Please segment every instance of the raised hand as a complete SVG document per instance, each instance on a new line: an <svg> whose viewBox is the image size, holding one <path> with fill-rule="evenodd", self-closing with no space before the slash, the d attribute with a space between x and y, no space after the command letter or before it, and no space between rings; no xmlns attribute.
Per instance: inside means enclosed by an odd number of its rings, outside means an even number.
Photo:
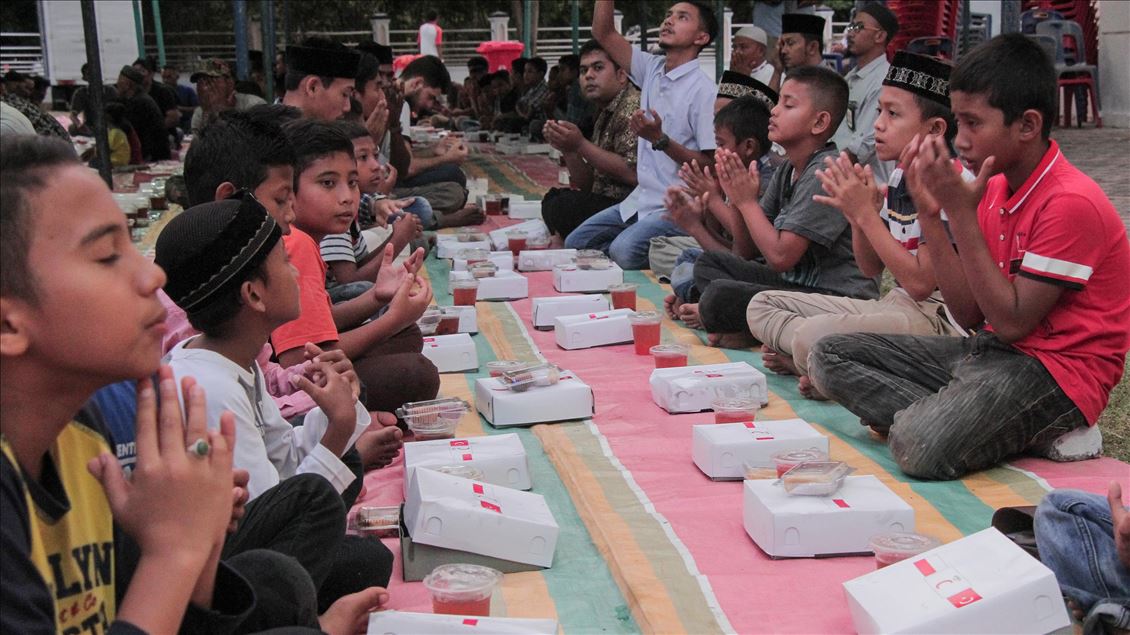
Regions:
<svg viewBox="0 0 1130 635"><path fill-rule="evenodd" d="M760 179L756 162L751 162L750 167L746 168L737 154L726 150L718 150L715 154L716 161L715 166L721 187L731 205L737 207L758 202L759 195Z"/></svg>
<svg viewBox="0 0 1130 635"><path fill-rule="evenodd" d="M706 193L718 197L722 197L722 191L709 166L701 167L696 159L689 163L683 163L679 170L678 174L685 184L684 190L693 196L698 197Z"/></svg>
<svg viewBox="0 0 1130 635"><path fill-rule="evenodd" d="M862 221L865 217L874 216L880 210L883 200L883 194L874 184L874 177L870 166L862 167L852 163L846 153L841 153L839 157L834 158L830 157L825 158L825 168L816 171L816 175L822 184L826 195L813 195L814 202L838 208L853 225Z"/></svg>
<svg viewBox="0 0 1130 635"><path fill-rule="evenodd" d="M425 279L413 273L405 275L398 290L390 302L386 313L397 327L403 328L419 319L430 304L433 298L431 287Z"/></svg>
<svg viewBox="0 0 1130 635"><path fill-rule="evenodd" d="M369 134L378 145L381 143L387 130L388 123L390 115L387 99L382 91L377 91L379 102L375 108L365 120L364 125Z"/></svg>
<svg viewBox="0 0 1130 635"><path fill-rule="evenodd" d="M398 170L391 164L384 164L382 167L383 174L380 183L377 187L377 191L382 194L387 195L395 188L398 177Z"/></svg>
<svg viewBox="0 0 1130 635"><path fill-rule="evenodd" d="M405 272L403 268L392 266L395 256L393 246L390 241L385 247L381 255L382 261L372 288L370 292L378 303L383 304L390 302L400 287L405 276Z"/></svg>
<svg viewBox="0 0 1130 635"><path fill-rule="evenodd" d="M310 366L309 376L293 375L289 378L294 386L307 393L326 415L332 427L336 423L343 427L347 424L350 432L355 421L355 405L356 398L353 382L343 374L334 369L334 364L328 361L314 361Z"/></svg>
<svg viewBox="0 0 1130 635"><path fill-rule="evenodd" d="M568 121L548 120L543 128L543 133L551 144L560 151L574 153L579 150L585 139L579 128L574 124Z"/></svg>
<svg viewBox="0 0 1130 635"><path fill-rule="evenodd" d="M665 195L664 202L667 217L682 229L689 233L692 228L702 225L705 210L710 194L706 193L701 196L693 196L677 186L670 186Z"/></svg>
<svg viewBox="0 0 1130 635"><path fill-rule="evenodd" d="M636 111L630 118L629 122L631 130L639 137L653 143L661 138L663 133L662 128L662 120L658 113L652 109L645 111L641 109Z"/></svg>
<svg viewBox="0 0 1130 635"><path fill-rule="evenodd" d="M317 370L314 364L321 362L330 364L332 368L350 382L353 390L355 400L360 394L360 383L359 378L351 361L341 349L332 349L325 351L312 342L306 342L304 349L304 357L309 361L304 367L304 374L315 383L321 381L316 374Z"/></svg>
<svg viewBox="0 0 1130 635"><path fill-rule="evenodd" d="M916 189L947 211L947 215L951 218L966 215L974 215L986 188L988 179L992 176L996 158L991 156L984 160L976 177L972 182L965 182L955 165L943 138L938 135L929 135L921 141L906 173L909 179L908 186L915 185L911 192L913 197Z"/></svg>

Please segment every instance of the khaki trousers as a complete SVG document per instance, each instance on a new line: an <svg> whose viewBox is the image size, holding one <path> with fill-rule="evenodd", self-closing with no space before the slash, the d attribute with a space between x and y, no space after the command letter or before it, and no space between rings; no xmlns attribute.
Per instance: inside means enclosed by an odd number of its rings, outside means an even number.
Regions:
<svg viewBox="0 0 1130 635"><path fill-rule="evenodd" d="M826 335L862 332L895 335L959 335L957 329L947 320L943 304L937 295L920 302L914 300L901 288L895 288L880 300L861 300L844 297L789 291L763 291L754 296L747 308L747 322L753 336L766 345L792 358L800 374L807 375L809 351L817 341Z"/></svg>

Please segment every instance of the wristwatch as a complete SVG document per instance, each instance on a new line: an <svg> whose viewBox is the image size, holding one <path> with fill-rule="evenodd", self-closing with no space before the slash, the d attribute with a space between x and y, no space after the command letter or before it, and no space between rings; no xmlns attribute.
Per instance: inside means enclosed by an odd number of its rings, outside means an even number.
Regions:
<svg viewBox="0 0 1130 635"><path fill-rule="evenodd" d="M652 149L661 152L665 151L669 145L671 140L668 135L664 133L660 137L660 138L653 142L651 144Z"/></svg>

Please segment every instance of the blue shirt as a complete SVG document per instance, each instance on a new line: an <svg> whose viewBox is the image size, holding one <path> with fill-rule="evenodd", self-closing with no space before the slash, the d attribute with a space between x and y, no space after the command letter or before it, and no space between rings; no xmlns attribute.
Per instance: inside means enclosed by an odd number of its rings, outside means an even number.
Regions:
<svg viewBox="0 0 1130 635"><path fill-rule="evenodd" d="M655 110L662 120L662 130L672 141L692 150L710 151L715 148L713 121L713 106L717 89L712 79L701 70L697 58L677 67L669 72L665 70L665 57L653 55L633 48L630 78L641 90L641 107L644 111ZM681 182L677 173L680 166L665 153L653 150L650 142L640 138L637 144L637 167L638 185L620 205L621 220L626 221L638 212L640 221L652 213L664 211L663 200L667 187Z"/></svg>

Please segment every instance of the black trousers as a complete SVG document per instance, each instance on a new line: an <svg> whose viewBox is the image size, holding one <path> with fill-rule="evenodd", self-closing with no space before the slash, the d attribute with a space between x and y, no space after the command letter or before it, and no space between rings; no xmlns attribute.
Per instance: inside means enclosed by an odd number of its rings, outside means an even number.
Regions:
<svg viewBox="0 0 1130 635"><path fill-rule="evenodd" d="M542 206L543 219L552 234L556 234L564 238L591 216L621 202L621 200L593 193L565 188L550 188L543 197Z"/></svg>

